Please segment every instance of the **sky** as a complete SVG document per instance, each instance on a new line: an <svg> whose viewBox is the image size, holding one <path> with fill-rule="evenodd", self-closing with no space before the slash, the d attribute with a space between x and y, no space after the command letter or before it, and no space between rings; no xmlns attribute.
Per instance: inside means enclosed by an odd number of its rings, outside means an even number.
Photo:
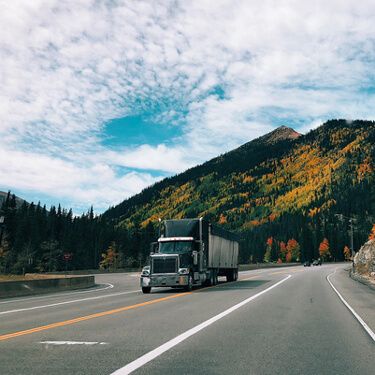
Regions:
<svg viewBox="0 0 375 375"><path fill-rule="evenodd" d="M156 182L239 146L283 124L305 133L331 118L362 119L375 120L375 3L371 1L323 0L308 1L227 0L158 1L24 0L0 1L0 190L13 192L26 200L71 208L77 214L87 211L92 204L95 212L100 213Z"/></svg>

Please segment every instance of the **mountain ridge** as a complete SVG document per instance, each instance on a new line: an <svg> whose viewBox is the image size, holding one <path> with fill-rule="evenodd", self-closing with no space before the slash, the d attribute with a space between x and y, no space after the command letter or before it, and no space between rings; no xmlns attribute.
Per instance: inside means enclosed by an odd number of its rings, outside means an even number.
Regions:
<svg viewBox="0 0 375 375"><path fill-rule="evenodd" d="M282 127L180 174L163 180L146 189L103 214L103 218L111 220L119 227L129 230L138 226L143 228L161 219L205 216L207 219L222 225L228 229L242 233L248 247L254 247L254 241L258 244L255 251L258 260L262 259L261 255L267 236L277 235L284 241L293 236L301 241L305 238L301 231L314 238L310 244L304 239L307 251L310 255L318 248L317 242L322 232L317 232L317 228L330 217L336 212L347 216L354 215L362 217L363 225L357 239L365 238L367 227L371 224L365 214L375 213L375 201L371 194L375 194L374 166L375 122L363 121L330 120L303 136L288 127ZM349 243L344 234L342 240L334 237L333 232L331 240L337 246L341 246L342 241Z"/></svg>
<svg viewBox="0 0 375 375"><path fill-rule="evenodd" d="M259 153L259 149L267 145L269 146L268 152L271 154L274 153L279 154L282 149L290 142L293 142L302 135L291 128L286 126L281 126L264 135L254 139L240 146L235 149L213 158L199 165L190 168L174 176L168 177L144 189L139 193L127 199L103 213L103 217L112 217L118 215L122 216L126 214L125 212L121 213L129 201L139 205L139 200L144 194L148 195L148 192L152 189L165 186L170 183L185 181L184 176L192 174L196 178L200 178L206 166L213 169L221 175L233 167L225 164L225 158L229 155L235 160L231 160L231 164L241 161L245 154L252 152L259 156L256 160L258 163L262 159ZM250 161L244 168L243 166L239 169L249 168L249 164L251 165L255 163Z"/></svg>

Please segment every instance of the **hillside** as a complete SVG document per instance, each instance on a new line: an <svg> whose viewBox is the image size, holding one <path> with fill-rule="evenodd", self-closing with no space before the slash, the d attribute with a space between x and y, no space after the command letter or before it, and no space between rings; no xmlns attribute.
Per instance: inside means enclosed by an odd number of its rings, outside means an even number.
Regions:
<svg viewBox="0 0 375 375"><path fill-rule="evenodd" d="M342 258L342 248L348 243L346 223L338 221L334 214L341 213L347 216L355 216L358 222L355 239L359 246L371 226L371 215L375 216L374 160L375 122L331 120L303 137L290 128L283 127L216 158L176 176L163 180L106 212L102 218L113 220L119 227L130 230L135 224L143 228L161 218L205 217L235 231L242 233L244 244L241 256L245 259L250 256L258 260L262 259L267 238L274 237L278 242L285 241L292 237L298 239L302 249L302 256L316 257L320 241L326 236L330 240L332 257Z"/></svg>
<svg viewBox="0 0 375 375"><path fill-rule="evenodd" d="M9 193L8 193L1 191L0 192L0 208L2 204L6 199ZM17 196L15 196L16 206L19 207L21 206L23 202L26 202L21 198L20 198Z"/></svg>
<svg viewBox="0 0 375 375"><path fill-rule="evenodd" d="M102 215L105 218L113 219L124 218L130 219L134 213L138 217L140 213L138 209L143 206L150 207L150 203L156 201L159 203L153 206L152 210L155 214L148 216L141 216L142 222L150 220L154 218L171 216L175 215L187 217L188 215L196 216L200 213L205 213L207 212L197 210L191 204L194 198L204 198L201 196L210 195L215 196L215 191L210 190L210 184L225 176L235 173L243 173L255 167L270 158L277 158L284 154L294 140L301 135L290 128L283 126L263 136L245 144L238 148L193 168L173 177L167 178L145 189L140 193L126 200L115 207L111 208ZM179 201L173 203L174 209L169 205L169 201L172 201L174 197ZM198 190L195 194L191 194L193 189L200 185ZM173 195L165 202L166 196L173 191ZM165 210L159 206L159 205L169 207ZM181 211L187 207L188 212Z"/></svg>

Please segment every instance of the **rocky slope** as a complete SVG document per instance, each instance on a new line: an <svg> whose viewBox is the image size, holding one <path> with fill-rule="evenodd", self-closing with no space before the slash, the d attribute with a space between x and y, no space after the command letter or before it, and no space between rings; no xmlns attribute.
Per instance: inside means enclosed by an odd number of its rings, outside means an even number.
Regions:
<svg viewBox="0 0 375 375"><path fill-rule="evenodd" d="M353 273L366 278L373 282L375 287L375 240L370 240L362 246L360 250L356 254L354 258L353 269Z"/></svg>

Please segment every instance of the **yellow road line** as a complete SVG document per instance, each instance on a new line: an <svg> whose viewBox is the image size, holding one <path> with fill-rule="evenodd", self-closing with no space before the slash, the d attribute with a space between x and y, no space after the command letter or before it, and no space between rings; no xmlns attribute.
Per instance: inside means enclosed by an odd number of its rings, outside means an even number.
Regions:
<svg viewBox="0 0 375 375"><path fill-rule="evenodd" d="M302 272L305 270L301 269L303 270L299 269L290 269L292 270L287 270L279 271L271 273L270 273L271 275L283 273L290 273L290 272L294 273L298 272Z"/></svg>
<svg viewBox="0 0 375 375"><path fill-rule="evenodd" d="M258 275L255 275L247 278L241 279L238 281L243 281L251 279L258 277Z"/></svg>
<svg viewBox="0 0 375 375"><path fill-rule="evenodd" d="M273 272L269 274L271 275L284 273L291 272L293 271L276 271L278 272Z"/></svg>
<svg viewBox="0 0 375 375"><path fill-rule="evenodd" d="M0 341L2 341L17 337L47 330L55 328L69 325L84 321L93 319L118 313L129 310L153 304L180 297L192 294L192 292L184 292L186 293L178 294L174 295L153 300L133 305L122 307L115 309L93 314L68 320L54 323L29 329L21 331L11 333L3 335L0 335Z"/></svg>

